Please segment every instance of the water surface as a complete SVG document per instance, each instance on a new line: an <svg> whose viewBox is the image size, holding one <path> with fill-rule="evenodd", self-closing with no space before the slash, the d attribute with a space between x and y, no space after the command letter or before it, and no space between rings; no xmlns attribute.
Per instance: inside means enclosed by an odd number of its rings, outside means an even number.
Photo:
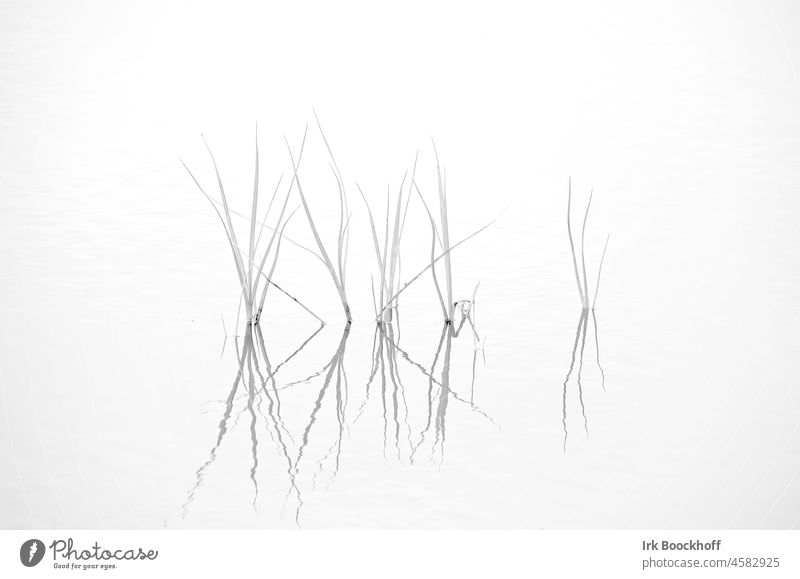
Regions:
<svg viewBox="0 0 800 579"><path fill-rule="evenodd" d="M337 13L238 9L219 14L192 7L196 25L189 26L181 12L144 5L118 13L101 2L73 12L59 4L7 4L0 19L0 277L0 524L7 528L358 528L796 528L800 522L798 343L800 118L795 10L786 2L725 4L674 4L664 15L620 2L595 13L588 4L518 13L502 5L493 14L412 6L392 17L347 6ZM289 300L273 294L258 332L236 323L236 276L220 224L181 166L179 155L213 188L213 171L198 134L203 130L216 152L234 207L247 211L252 178L254 122L260 122L264 192L289 168L282 134L296 146L314 105L320 114L348 186L353 214L348 286L355 321L347 328L334 288L320 264L296 247L285 245L277 272L279 282L327 321L324 327ZM502 212L498 222L453 253L455 299L468 299L480 281L472 318L455 338L444 325L428 274L401 298L398 323L379 329L373 319L370 277L375 271L366 213L354 186L357 179L375 207L382 207L387 184L395 191L419 149L419 184L430 201L435 193L431 132L447 167L452 236L459 239ZM592 284L607 233L611 234L596 310L583 315L574 281L566 227L567 176L572 175L576 229L591 188L595 191L586 231L586 267ZM313 127L303 169L325 240L334 239L338 220L334 189L320 137ZM402 248L405 278L427 263L431 233L420 203L413 203ZM314 243L299 213L286 232L303 243Z"/></svg>

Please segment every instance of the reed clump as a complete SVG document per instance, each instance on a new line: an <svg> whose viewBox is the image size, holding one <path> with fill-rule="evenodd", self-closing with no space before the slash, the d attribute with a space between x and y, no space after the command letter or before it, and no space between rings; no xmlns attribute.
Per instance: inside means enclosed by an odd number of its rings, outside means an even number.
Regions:
<svg viewBox="0 0 800 579"><path fill-rule="evenodd" d="M283 240L287 241L311 254L324 265L339 297L348 325L353 318L346 287L351 218L345 182L325 133L315 111L315 120L326 151L338 201L338 229L333 248L325 245L300 174L300 167L308 135L307 125L298 149L294 149L284 137L291 166L292 178L281 194L283 178L278 179L263 216L259 217L260 201L260 159L256 130L254 171L250 214L239 213L231 207L216 158L204 137L203 141L213 166L219 198L212 196L185 163L181 162L198 188L210 203L222 226L231 253L240 291L240 308L244 308L247 324L257 325L262 317L270 286L283 293L323 324L321 318L274 281ZM452 326L459 302L453 299L454 287L451 254L453 250L493 224L496 218L455 243L451 243L446 176L434 142L433 147L436 169L437 209L434 216L416 181L417 156L410 172L406 171L394 199L387 188L385 224L380 232L371 207L363 191L356 185L367 209L374 251L378 267L378 279L372 278L373 307L376 323L391 323L396 315L399 295L430 269L445 324ZM404 283L402 279L400 248L410 204L415 192L422 202L431 228L431 245L427 265ZM305 246L289 238L285 231L293 216L301 207L317 250ZM236 232L233 217L245 218L248 226L246 232ZM289 211L291 196L296 189L300 205Z"/></svg>
<svg viewBox="0 0 800 579"><path fill-rule="evenodd" d="M454 281L452 270L451 253L458 247L491 226L500 216L492 220L455 243L451 243L447 198L446 173L440 162L438 152L433 142L434 155L436 164L437 192L439 222L435 219L413 175L411 185L416 192L424 207L431 229L431 246L429 262L425 267L401 286L399 285L378 311L378 322L387 309L395 305L399 296L403 292L426 272L430 269L445 324L451 327L454 322L458 302L453 300L453 293ZM443 261L444 277L444 291L437 274L436 264Z"/></svg>
<svg viewBox="0 0 800 579"><path fill-rule="evenodd" d="M584 246L585 230L593 195L593 190L591 191L584 215L581 231L580 245L581 269L580 274L576 255L575 246L572 234L571 223L571 179L570 177L568 188L567 227L576 282L583 311L584 310L594 310L598 294L603 264L610 237L610 232L607 236L601 257L597 275L593 299L589 301L589 289L588 279L586 271L586 264Z"/></svg>
<svg viewBox="0 0 800 579"><path fill-rule="evenodd" d="M258 228L259 182L260 163L257 134L255 144L255 163L251 211L246 246L241 246L233 224L231 209L217 162L211 149L203 136L203 141L212 161L221 201L218 201L207 192L183 160L181 162L202 194L206 197L219 219L225 233L231 252L240 288L241 298L240 303L244 305L247 322L251 324L258 324L263 311L269 287L275 285L272 281L277 265L285 229L291 219L293 211L287 217L287 208L295 180L288 187L273 225L267 226L273 205L280 189L282 178L278 180L268 204L266 212ZM266 248L261 252L261 243L265 228L271 230Z"/></svg>
<svg viewBox="0 0 800 579"><path fill-rule="evenodd" d="M373 306L376 320L379 324L392 322L393 314L397 307L397 300L390 302L389 298L399 291L401 272L400 245L406 221L416 169L416 157L409 181L407 172L403 177L397 193L393 212L390 191L387 186L385 227L383 233L383 248L381 246L372 210L360 186L358 188L368 213L372 239L379 273L379 287L377 293L375 289L374 277L372 281ZM407 192L404 186L409 183Z"/></svg>
<svg viewBox="0 0 800 579"><path fill-rule="evenodd" d="M299 158L297 163L287 140L286 142L293 169L294 177L307 221L319 250L321 259L331 278L341 301L347 322L351 323L352 319L351 309L347 299L346 284L347 259L349 244L349 226L351 214L348 209L347 197L344 182L330 146L315 111L315 119L330 159L330 167L337 186L339 205L339 222L336 249L336 262L335 267L323 243L316 224L311 212L298 174ZM302 140L306 141L307 127Z"/></svg>

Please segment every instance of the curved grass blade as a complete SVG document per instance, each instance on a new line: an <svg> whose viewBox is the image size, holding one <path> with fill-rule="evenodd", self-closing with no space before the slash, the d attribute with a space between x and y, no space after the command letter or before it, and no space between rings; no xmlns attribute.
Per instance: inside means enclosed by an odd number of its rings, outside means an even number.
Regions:
<svg viewBox="0 0 800 579"><path fill-rule="evenodd" d="M480 228L450 247L450 248L437 257L428 265L415 275L387 300L386 304L379 314L382 314L385 309L397 299L402 292L403 292L414 282L436 263L456 248L467 241L480 233L496 222L502 215L501 214Z"/></svg>
<svg viewBox="0 0 800 579"><path fill-rule="evenodd" d="M320 252L323 262L331 277L335 287L341 299L347 320L351 321L352 317L348 303L342 287L333 266L321 240L306 200L298 174L298 167L296 163L290 146L287 139L285 139L290 158L292 163L294 175L294 180L297 184L302 203L307 219ZM307 126L303 138L304 140L307 133Z"/></svg>
<svg viewBox="0 0 800 579"><path fill-rule="evenodd" d="M589 308L588 297L588 283L585 264L584 245L585 229L593 194L591 190L589 200L586 209L581 232L581 262L583 274L583 297L584 295L583 308Z"/></svg>
<svg viewBox="0 0 800 579"><path fill-rule="evenodd" d="M594 310L599 290L600 280L604 259L610 237L610 233L609 233L606 240L601 258L597 276L596 287L594 296L592 304L592 309Z"/></svg>
<svg viewBox="0 0 800 579"><path fill-rule="evenodd" d="M584 307L587 303L587 299L584 295L577 264L577 259L576 257L574 243L571 230L571 220L570 216L571 212L571 176L569 179L568 197L567 220L567 226L573 262L575 276L581 302Z"/></svg>

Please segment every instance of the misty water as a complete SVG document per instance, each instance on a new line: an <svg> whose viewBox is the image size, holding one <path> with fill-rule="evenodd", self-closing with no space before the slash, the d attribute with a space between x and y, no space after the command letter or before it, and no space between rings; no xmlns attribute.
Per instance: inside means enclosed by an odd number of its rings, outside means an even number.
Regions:
<svg viewBox="0 0 800 579"><path fill-rule="evenodd" d="M459 13L441 45L434 24L450 17L444 8L408 7L387 29L358 27L344 13L321 13L312 20L286 6L272 20L196 9L197 26L185 30L181 12L129 7L118 15L101 3L80 13L10 4L0 20L0 190L0 526L14 528L794 528L800 524L800 462L798 360L800 117L795 8L778 1L770 10L743 2L716 8L688 3L655 15L628 4L544 11L519 20L500 6L496 14ZM336 291L321 262L293 244L284 244L274 279L327 323L323 325L279 292L271 293L260 325L237 324L237 274L219 221L180 163L182 157L209 191L215 191L213 168L198 133L209 139L235 210L247 214L252 190L255 122L259 123L262 204L290 166L283 135L295 146L311 122L300 174L323 240L333 253L339 221L336 188L311 108L315 105L345 180L352 215L347 287L354 322L347 326ZM403 293L392 325L375 325L370 278L377 275L367 213L355 184L359 183L382 224L388 188L393 197L419 151L418 183L429 204L436 199L432 133L446 170L451 237L459 240L499 216L490 227L452 252L454 299L475 301L457 314L458 335L444 323L429 271ZM611 234L595 311L582 312L566 229L568 179L571 175L576 239L590 191L594 191L586 229L586 268L592 293L605 238ZM402 244L402 279L409 279L429 262L431 233L422 204L412 198ZM315 244L304 216L298 211L285 233L302 245ZM222 34L225 47L207 45L206 34ZM332 19L345 29L344 41L324 23ZM314 44L287 42L300 29ZM269 57L286 45L293 48L282 60ZM233 217L242 238L248 221ZM382 16L353 9L362 19ZM410 29L419 40L403 43Z"/></svg>

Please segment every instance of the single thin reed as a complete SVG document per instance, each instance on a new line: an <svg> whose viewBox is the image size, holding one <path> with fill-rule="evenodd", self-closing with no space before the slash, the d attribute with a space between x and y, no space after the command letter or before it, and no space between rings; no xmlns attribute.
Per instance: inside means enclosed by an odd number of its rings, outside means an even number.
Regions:
<svg viewBox="0 0 800 579"><path fill-rule="evenodd" d="M440 212L441 236L442 249L444 252L444 263L446 286L447 306L445 320L452 323L454 316L453 286L449 231L447 202L446 185L446 175L441 168L438 153L435 144L432 139L433 148L436 160L438 193Z"/></svg>
<svg viewBox="0 0 800 579"><path fill-rule="evenodd" d="M583 293L585 300L584 307L588 307L588 286L585 261L585 256L584 245L586 225L593 195L593 191L592 189L587 205L581 231L581 264L583 275Z"/></svg>
<svg viewBox="0 0 800 579"><path fill-rule="evenodd" d="M569 180L568 193L567 224L568 234L572 256L575 276L581 302L583 307L586 308L588 303L583 291L583 288L578 270L577 261L575 251L574 243L571 230L571 176Z"/></svg>
<svg viewBox="0 0 800 579"><path fill-rule="evenodd" d="M442 243L436 225L435 221L419 189L415 183L415 187L419 197L421 200L428 216L431 228L431 238L430 267L435 288L445 322L447 323L449 319L448 309L446 305L436 273L435 263L436 261L435 256L437 241L441 247Z"/></svg>
<svg viewBox="0 0 800 579"><path fill-rule="evenodd" d="M599 290L600 280L604 260L609 240L610 240L610 233L609 233L605 242L604 247L601 258L597 276L595 292L592 304L592 309L594 310Z"/></svg>

